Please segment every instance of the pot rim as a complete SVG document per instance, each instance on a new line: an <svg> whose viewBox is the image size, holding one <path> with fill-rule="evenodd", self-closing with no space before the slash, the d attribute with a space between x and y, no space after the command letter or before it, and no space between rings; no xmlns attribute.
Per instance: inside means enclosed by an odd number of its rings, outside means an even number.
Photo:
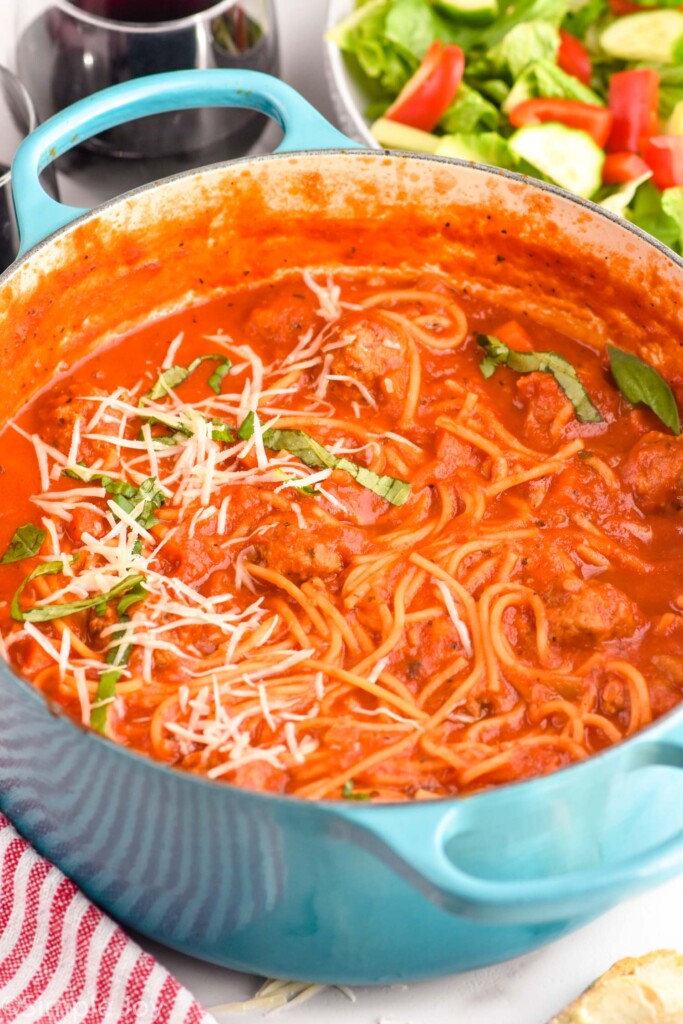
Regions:
<svg viewBox="0 0 683 1024"><path fill-rule="evenodd" d="M31 683L15 672L9 663L0 658L0 673L7 673L11 680L49 713L62 721L84 740L104 745L108 751L172 778L211 789L227 791L228 797L253 798L275 805L293 804L301 808L337 811L343 807L346 815L361 816L365 813L389 813L397 808L414 808L414 814L429 813L428 808L440 808L445 812L465 802L494 800L512 790L553 788L559 776L563 778L570 772L578 776L597 762L603 763L619 758L626 747L633 749L640 743L668 730L675 720L683 721L683 702L620 743L610 746L583 760L568 764L548 774L517 781L499 784L470 795L456 794L427 801L390 802L359 801L340 799L311 800L291 794L281 794L239 787L228 781L214 780L202 775L183 771L118 744L75 722L56 705L47 701ZM287 160L320 156L415 160L460 167L478 174L506 179L542 193L547 193L621 228L663 256L683 273L683 259L667 246L632 223L591 201L567 192L556 185L503 169L455 158L372 149L353 148L349 149L313 149L242 157L180 172L167 178L150 182L109 200L90 211L75 217L70 223L47 236L15 261L0 276L0 291L14 273L56 239L117 205L184 179L248 164L258 164L275 159Z"/></svg>

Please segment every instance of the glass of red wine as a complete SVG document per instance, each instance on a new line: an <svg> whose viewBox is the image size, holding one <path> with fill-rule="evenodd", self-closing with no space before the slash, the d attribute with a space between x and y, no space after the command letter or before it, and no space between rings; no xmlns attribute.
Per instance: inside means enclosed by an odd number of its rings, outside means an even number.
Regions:
<svg viewBox="0 0 683 1024"><path fill-rule="evenodd" d="M17 77L4 67L0 66L0 273L9 266L14 259L18 250L19 243L11 192L11 164L16 150L27 134L37 126L37 116L29 94ZM44 183L53 196L57 199L57 191L54 171L48 170Z"/></svg>
<svg viewBox="0 0 683 1024"><path fill-rule="evenodd" d="M66 0L19 0L17 5L16 72L31 92L41 121L86 95L115 84L149 74L191 68L247 68L278 74L278 54L273 0ZM233 109L205 108L146 117L111 130L85 143L90 153L147 162L173 158L173 170L244 154L258 138L266 122L262 115Z"/></svg>

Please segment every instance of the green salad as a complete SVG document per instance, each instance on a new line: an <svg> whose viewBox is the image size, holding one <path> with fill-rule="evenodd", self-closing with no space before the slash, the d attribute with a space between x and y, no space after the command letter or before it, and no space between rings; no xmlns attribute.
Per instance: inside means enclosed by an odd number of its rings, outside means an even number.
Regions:
<svg viewBox="0 0 683 1024"><path fill-rule="evenodd" d="M350 71L367 96L366 114L377 142L388 148L456 157L530 174L592 200L635 223L678 252L683 252L683 12L676 3L658 5L622 0L514 0L504 6L502 0L359 0L351 14L327 34L344 54Z"/></svg>

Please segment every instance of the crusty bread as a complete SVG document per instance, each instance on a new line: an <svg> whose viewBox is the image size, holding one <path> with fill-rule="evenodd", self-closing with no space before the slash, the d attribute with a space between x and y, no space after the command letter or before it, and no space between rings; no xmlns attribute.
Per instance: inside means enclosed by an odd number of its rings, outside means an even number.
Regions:
<svg viewBox="0 0 683 1024"><path fill-rule="evenodd" d="M625 958L616 963L590 986L581 996L556 1016L548 1024L683 1024L683 956L673 950L658 950L638 958Z"/></svg>

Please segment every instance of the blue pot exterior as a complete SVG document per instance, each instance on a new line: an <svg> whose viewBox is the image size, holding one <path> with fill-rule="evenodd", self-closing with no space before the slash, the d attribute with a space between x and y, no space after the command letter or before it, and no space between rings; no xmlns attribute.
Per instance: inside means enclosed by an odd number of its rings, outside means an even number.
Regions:
<svg viewBox="0 0 683 1024"><path fill-rule="evenodd" d="M410 980L475 968L527 952L597 916L620 898L618 893L579 904L576 913L550 920L515 924L477 920L471 909L459 914L442 892L419 876L366 827L370 822L391 833L406 807L326 804L263 796L162 768L74 727L70 721L52 714L38 696L3 667L0 672L0 807L41 852L55 862L110 914L149 936L193 955L246 971L325 982L365 984ZM464 800L438 802L438 816L454 812L457 823L447 852L464 870L487 879L509 883L553 875L561 889L563 873L599 865L604 868L645 852L683 829L683 801L666 768L656 766L662 741L683 731L679 713L642 739L555 776ZM409 841L429 847L436 805L410 806Z"/></svg>
<svg viewBox="0 0 683 1024"><path fill-rule="evenodd" d="M675 712L621 746L554 775L463 799L378 806L349 801L316 803L249 792L168 769L107 742L50 711L39 694L0 663L0 808L26 837L112 915L149 936L192 955L243 970L322 982L361 984L411 980L480 967L526 952L583 924L620 900L683 869L683 804L679 778L683 760L683 710ZM43 125L19 151L13 171L25 259L0 282L11 302L13 288L31 287L31 274L69 257L69 230L42 248L31 249L49 230L58 232L80 212L57 204L39 190L38 172L82 137L136 115L201 104L205 98L251 106L279 119L286 133L280 152L304 150L311 143L334 148L346 141L282 83L246 73L190 72L128 84L84 101ZM347 189L372 198L376 172L381 175L380 206L387 217L415 191L435 219L441 216L440 202L462 202L473 224L488 203L502 202L530 225L545 214L568 222L605 253L633 252L632 284L643 290L650 278L680 294L683 263L644 235L546 185L529 186L521 178L452 161L346 153L334 159L316 152L293 157L291 167L310 159L327 183L334 174L333 201ZM111 205L101 216L105 227L129 216L143 248L150 217L176 216L182 230L184 190L213 203L215 224L222 217L221 167L201 173L207 192L187 177ZM296 208L295 189L272 214L275 227ZM267 159L258 166L276 182L287 161ZM372 231L358 242L372 250ZM237 187L239 164L229 187ZM420 179L435 187L419 190Z"/></svg>

